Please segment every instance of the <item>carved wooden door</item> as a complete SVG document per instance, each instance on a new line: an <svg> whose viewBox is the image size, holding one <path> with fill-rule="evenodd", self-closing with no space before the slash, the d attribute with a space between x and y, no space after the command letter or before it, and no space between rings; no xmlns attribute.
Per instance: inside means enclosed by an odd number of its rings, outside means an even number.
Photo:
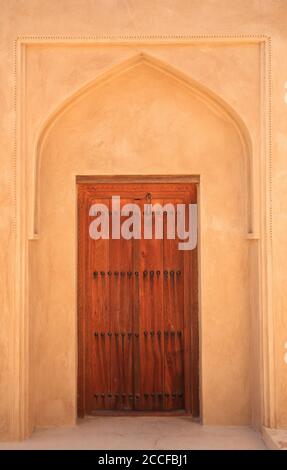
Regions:
<svg viewBox="0 0 287 470"><path fill-rule="evenodd" d="M197 188L193 183L79 183L78 188L78 242L79 376L79 415L113 412L169 412L184 411L197 416L199 412L198 393L197 250L178 250L179 238L167 239L168 211L180 204L196 204ZM123 216L114 207L111 196L120 196L121 209L128 204L137 204L140 229L135 238L112 238L112 217L118 216L122 227L132 213L127 210ZM94 204L103 204L107 209L109 220L109 238L93 239L90 235L91 222L98 216L90 210ZM146 203L151 203L153 207L164 208L162 219L162 239L154 239L155 218L161 212L145 210ZM144 215L150 218L153 230L148 239L144 232Z"/></svg>

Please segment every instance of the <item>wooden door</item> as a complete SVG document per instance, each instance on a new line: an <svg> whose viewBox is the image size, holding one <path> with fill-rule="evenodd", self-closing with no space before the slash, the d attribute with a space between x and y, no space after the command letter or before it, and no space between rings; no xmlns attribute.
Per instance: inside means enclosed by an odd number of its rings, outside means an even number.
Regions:
<svg viewBox="0 0 287 470"><path fill-rule="evenodd" d="M197 203L197 185L189 183L131 183L78 183L78 262L79 358L78 391L79 416L104 412L139 412L160 413L185 411L195 416L199 414L198 392L197 249L190 251L178 250L179 239L167 239L168 213L163 214L163 239L154 239L154 213L147 214L153 223L152 239L144 237L143 217L146 203L158 204L167 210L180 204ZM121 208L127 204L138 204L142 224L139 238L126 240L122 237L115 239L110 236L105 239L94 240L89 235L89 227L95 216L89 216L91 206L96 203L106 205L110 221L109 230L111 236L113 211L112 198L119 195ZM130 217L119 215L122 224Z"/></svg>

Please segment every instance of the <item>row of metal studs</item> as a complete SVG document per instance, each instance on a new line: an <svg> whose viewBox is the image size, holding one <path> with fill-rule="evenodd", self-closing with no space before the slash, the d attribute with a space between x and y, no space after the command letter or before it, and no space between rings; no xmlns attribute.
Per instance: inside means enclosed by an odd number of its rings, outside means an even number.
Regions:
<svg viewBox="0 0 287 470"><path fill-rule="evenodd" d="M117 333L107 332L108 333L102 332L95 332L94 335L96 337L100 336L103 337L106 335L110 337L114 334L115 337L120 336L124 337L126 336L131 337L133 334L135 337L139 337L139 333L130 333L132 332L125 333L121 333L115 332ZM177 333L178 337L182 335L182 331L164 331L164 335L169 336L167 335L175 336ZM150 333L150 336L155 336L153 335L161 336L162 332L160 330L156 332L152 331L149 331L151 332L145 331L142 333L146 336L148 336Z"/></svg>
<svg viewBox="0 0 287 470"><path fill-rule="evenodd" d="M113 271L115 272L109 271L107 272L103 271L97 272L99 271L94 271L93 274L95 278L99 275L104 276L107 274L108 276L112 276L113 274L116 276L120 275L121 276L125 276L126 273L128 277L131 277L133 273L132 271L124 272L125 271L118 272L120 271ZM150 270L152 271L143 270L143 275L144 277L148 276L148 274L152 277L156 274L158 277L161 273L160 269L156 271ZM174 276L176 274L177 276L181 275L181 271L180 270L176 271L172 270L170 271L164 270L166 271L163 271L164 276L168 276L169 273L171 275L169 276ZM134 273L135 276L139 276L140 272L136 271Z"/></svg>
<svg viewBox="0 0 287 470"><path fill-rule="evenodd" d="M131 400L135 399L137 400L141 399L139 394L134 395L132 394L124 394L119 393L113 394L109 393L105 394L104 393L100 393L98 394L94 394L95 399L96 398L103 398L107 397L110 398L127 398ZM150 395L152 398L159 397L157 398L167 397L165 398L171 397L173 400L177 397L181 398L183 397L183 393L149 393L151 394L145 393L144 392L143 397L147 399Z"/></svg>

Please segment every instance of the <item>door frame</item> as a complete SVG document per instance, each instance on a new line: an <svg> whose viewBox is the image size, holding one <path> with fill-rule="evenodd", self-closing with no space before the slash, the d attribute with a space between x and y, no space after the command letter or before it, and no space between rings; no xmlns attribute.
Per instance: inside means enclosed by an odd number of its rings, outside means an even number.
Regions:
<svg viewBox="0 0 287 470"><path fill-rule="evenodd" d="M192 183L197 185L198 226L197 242L197 312L195 312L196 318L196 355L194 359L190 358L190 366L194 368L190 372L191 381L194 375L198 377L198 381L195 391L191 384L190 391L190 401L192 404L192 411L175 411L151 412L147 411L143 412L135 411L101 411L92 414L115 416L126 415L141 416L139 415L165 416L188 415L197 420L201 420L201 382L202 378L201 373L201 329L200 316L201 306L200 269L200 175L117 175L113 176L107 175L78 175L76 178L76 188L80 184L121 183L178 183ZM84 398L85 394L84 348L82 328L84 318L83 311L80 301L82 288L82 277L79 268L79 230L78 189L76 192L76 219L77 241L76 253L77 265L77 414L78 418L83 418L85 414ZM190 352L192 352L192 336L191 332L192 322L191 316L195 314L190 310L190 320L189 324L191 337L191 345ZM192 282L192 274L188 280Z"/></svg>

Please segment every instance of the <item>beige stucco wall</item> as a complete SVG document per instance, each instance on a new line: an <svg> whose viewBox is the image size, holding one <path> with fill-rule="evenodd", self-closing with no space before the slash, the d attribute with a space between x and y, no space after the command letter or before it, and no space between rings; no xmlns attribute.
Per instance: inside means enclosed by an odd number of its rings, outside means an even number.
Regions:
<svg viewBox="0 0 287 470"><path fill-rule="evenodd" d="M39 188L39 240L34 242L30 248L36 252L36 266L46 266L42 271L31 269L31 280L35 286L33 316L37 324L33 341L35 348L35 358L42 352L37 361L35 400L37 412L36 425L67 423L76 416L72 412L75 401L75 280L76 266L75 175L90 173L97 174L178 174L201 175L201 243L202 397L204 422L233 423L250 423L249 343L250 335L248 244L245 235L245 195L243 190L245 159L238 133L226 115L199 100L182 84L146 63L139 63L107 82L94 87L82 98L78 99L57 121L45 139L40 153ZM221 278L226 280L225 284L217 282Z"/></svg>
<svg viewBox="0 0 287 470"><path fill-rule="evenodd" d="M75 298L74 177L76 173L174 173L201 174L201 179L202 385L203 418L207 422L235 424L251 422L251 414L261 415L253 405L259 398L256 366L260 360L256 337L259 325L257 290L258 241L246 240L246 182L242 184L246 174L242 144L229 119L197 100L193 94L170 78L148 66L138 65L134 69L102 86L101 91L94 86L90 95L61 116L43 144L39 180L40 211L39 240L29 241L30 291L30 391L33 404L30 425L70 424L75 418ZM13 155L15 151L14 40L19 35L89 36L102 33L118 35L131 34L272 35L273 100L272 105L273 127L273 276L270 280L274 288L272 298L275 346L274 394L277 426L287 426L287 369L283 359L287 317L286 272L286 203L286 105L284 101L284 82L287 76L287 67L283 59L286 54L286 34L287 9L285 1L245 2L151 1L126 3L99 1L56 2L16 1L1 2L3 28L1 32L1 134L2 156L1 187L1 260L0 397L0 431L3 438L15 434L17 391L15 387L15 338L13 314L15 292L20 287L14 284L15 246L15 188ZM141 52L157 58L207 87L235 110L250 130L256 174L260 171L260 124L262 116L260 53L258 44L239 42L205 43L204 38L200 44L190 45L141 46L140 39L136 45L63 45L52 44L28 46L25 57L25 87L21 91L21 100L25 94L25 108L19 116L25 124L25 141L17 141L17 146L24 146L27 159L27 239L33 232L33 193L36 144L45 121L63 101L101 73ZM226 284L217 286L218 268ZM69 237L64 237L63 227L69 227ZM133 100L126 98L133 89ZM63 212L54 210L60 203ZM248 353L255 349L251 361Z"/></svg>

